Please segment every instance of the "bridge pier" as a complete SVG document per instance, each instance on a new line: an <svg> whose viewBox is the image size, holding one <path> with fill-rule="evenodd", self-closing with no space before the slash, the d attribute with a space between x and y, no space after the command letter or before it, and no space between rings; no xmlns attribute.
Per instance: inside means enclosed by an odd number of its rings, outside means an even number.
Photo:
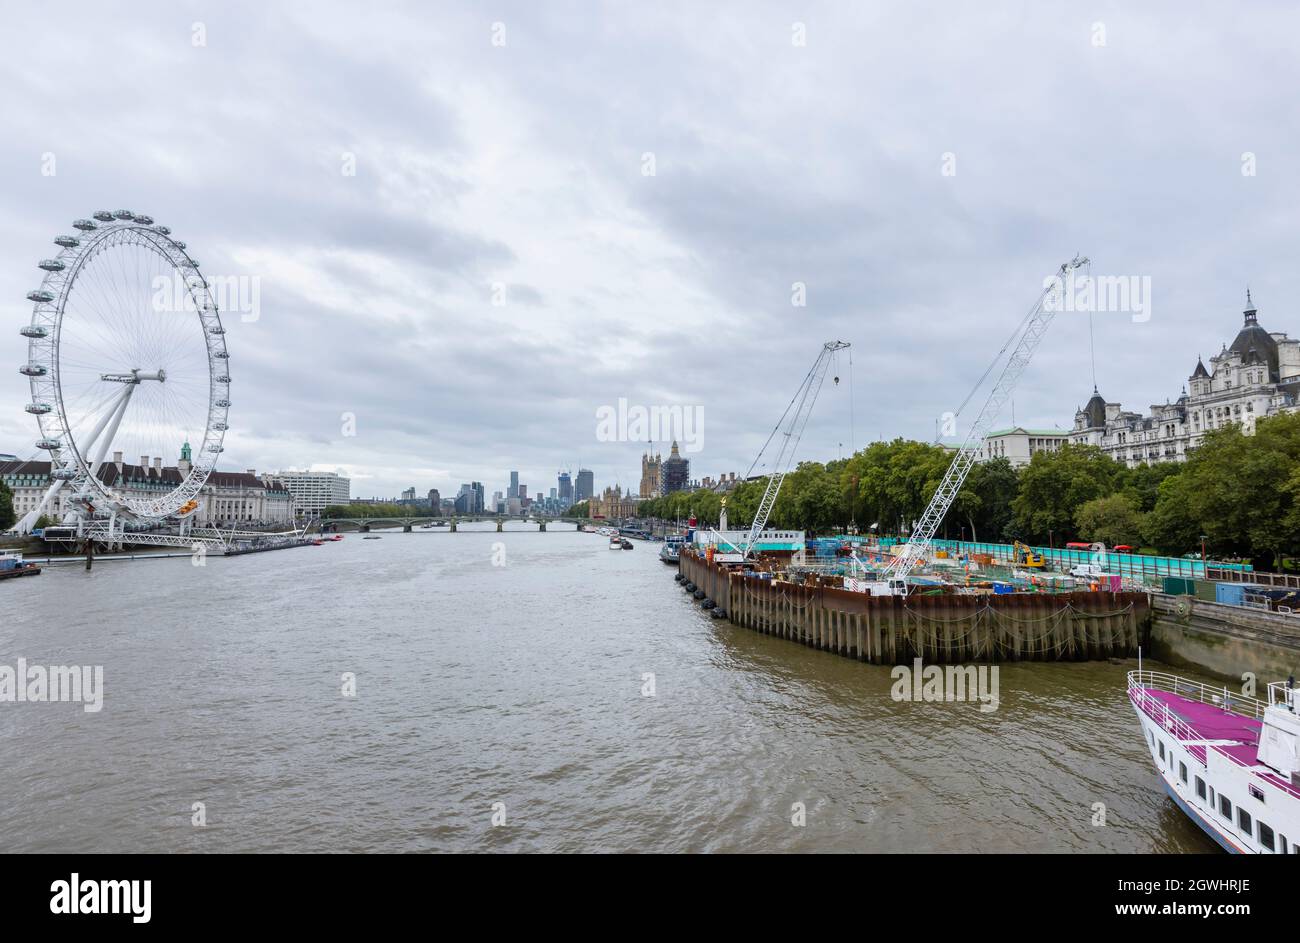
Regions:
<svg viewBox="0 0 1300 943"><path fill-rule="evenodd" d="M449 532L453 533L457 532L457 521L453 518L449 526Z"/></svg>
<svg viewBox="0 0 1300 943"><path fill-rule="evenodd" d="M499 533L503 532L503 520L498 519L496 523L496 531Z"/></svg>
<svg viewBox="0 0 1300 943"><path fill-rule="evenodd" d="M403 529L403 533L412 533L412 526L409 522L404 524Z"/></svg>
<svg viewBox="0 0 1300 943"><path fill-rule="evenodd" d="M539 524L539 532L546 532L547 526L545 521L541 521Z"/></svg>
<svg viewBox="0 0 1300 943"><path fill-rule="evenodd" d="M368 533L370 531L370 527L369 523L363 523L360 527L360 532L364 533Z"/></svg>

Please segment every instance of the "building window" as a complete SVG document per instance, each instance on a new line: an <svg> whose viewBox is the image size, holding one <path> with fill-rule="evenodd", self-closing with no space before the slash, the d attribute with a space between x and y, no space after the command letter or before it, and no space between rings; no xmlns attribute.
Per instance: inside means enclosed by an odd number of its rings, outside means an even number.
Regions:
<svg viewBox="0 0 1300 943"><path fill-rule="evenodd" d="M1258 838L1259 842L1264 848L1270 852L1275 852L1275 839L1273 829L1261 821L1258 822Z"/></svg>

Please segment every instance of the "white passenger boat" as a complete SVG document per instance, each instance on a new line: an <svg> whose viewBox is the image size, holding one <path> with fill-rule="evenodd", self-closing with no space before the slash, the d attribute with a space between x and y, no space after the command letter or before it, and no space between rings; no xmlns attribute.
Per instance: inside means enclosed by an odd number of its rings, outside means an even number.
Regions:
<svg viewBox="0 0 1300 943"><path fill-rule="evenodd" d="M1269 683L1267 702L1171 675L1139 669L1128 674L1128 695L1142 726L1144 737L1166 791L1183 812L1225 849L1233 853L1300 854L1300 718L1297 714L1297 692L1293 681Z"/></svg>

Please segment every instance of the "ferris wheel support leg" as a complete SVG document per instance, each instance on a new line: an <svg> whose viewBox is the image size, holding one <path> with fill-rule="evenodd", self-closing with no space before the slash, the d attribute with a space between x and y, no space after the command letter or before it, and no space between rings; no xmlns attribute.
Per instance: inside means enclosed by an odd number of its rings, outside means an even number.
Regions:
<svg viewBox="0 0 1300 943"><path fill-rule="evenodd" d="M34 528L36 521L41 517L53 498L65 483L62 479L52 482L39 503L20 520L16 526L16 530L22 534L30 534Z"/></svg>
<svg viewBox="0 0 1300 943"><path fill-rule="evenodd" d="M95 460L90 469L91 476L97 475L123 417L135 384L127 384L124 388L113 408L99 423L93 433L91 438L93 442L104 430L105 424L110 424L107 433L100 443Z"/></svg>

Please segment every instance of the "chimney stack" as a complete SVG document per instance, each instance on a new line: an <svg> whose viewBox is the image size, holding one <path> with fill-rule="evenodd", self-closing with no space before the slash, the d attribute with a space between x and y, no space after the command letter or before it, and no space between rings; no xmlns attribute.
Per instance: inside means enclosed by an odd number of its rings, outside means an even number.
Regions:
<svg viewBox="0 0 1300 943"><path fill-rule="evenodd" d="M123 463L123 453L120 451L115 451L113 454L113 463L120 469Z"/></svg>
<svg viewBox="0 0 1300 943"><path fill-rule="evenodd" d="M149 459L147 455L141 455L139 464L143 470L147 470L149 466Z"/></svg>
<svg viewBox="0 0 1300 943"><path fill-rule="evenodd" d="M159 472L161 472L162 468L162 457L155 457L153 460L153 468Z"/></svg>

